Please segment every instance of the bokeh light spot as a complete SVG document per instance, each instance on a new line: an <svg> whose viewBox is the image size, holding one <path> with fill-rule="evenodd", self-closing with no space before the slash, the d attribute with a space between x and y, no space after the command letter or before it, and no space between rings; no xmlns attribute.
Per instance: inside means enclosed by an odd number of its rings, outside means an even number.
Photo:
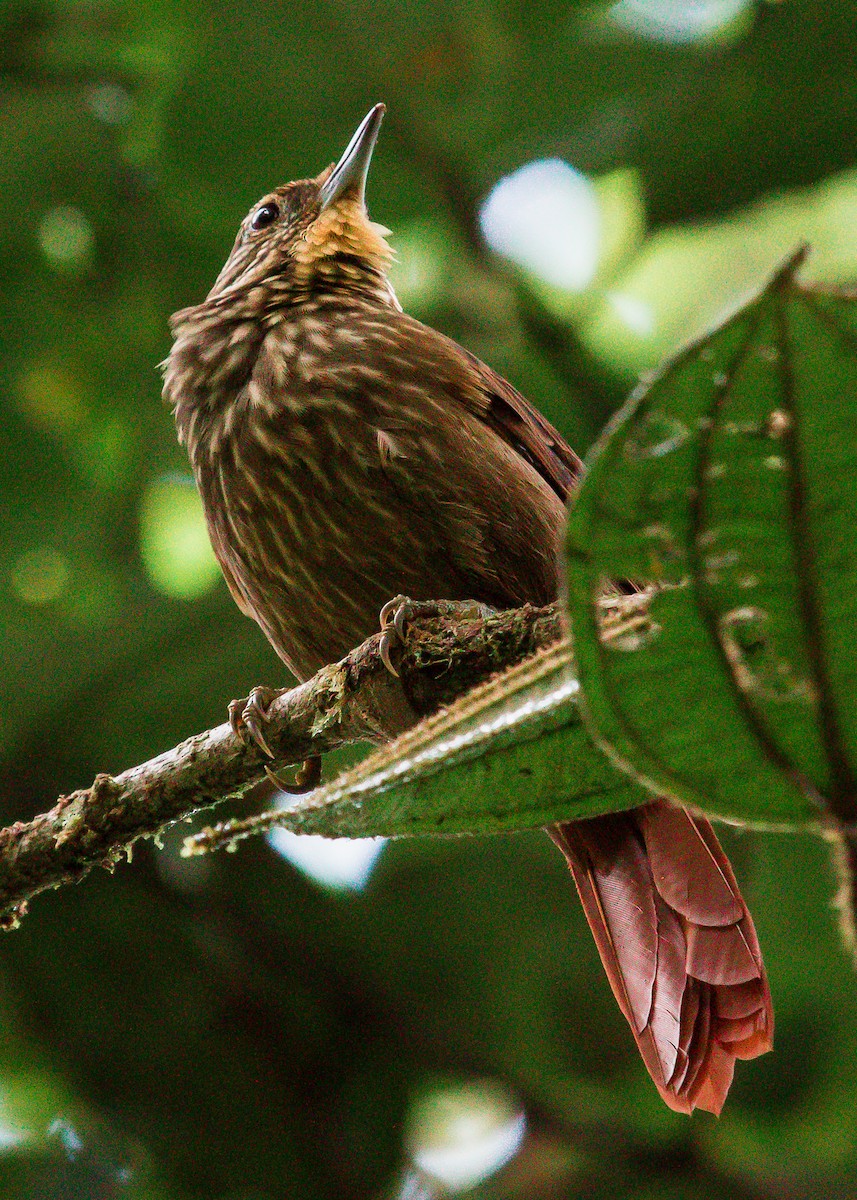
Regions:
<svg viewBox="0 0 857 1200"><path fill-rule="evenodd" d="M365 887L386 842L385 838L333 839L311 835L298 835L284 829L274 829L266 835L270 845L305 875L321 885L338 890L360 891Z"/></svg>
<svg viewBox="0 0 857 1200"><path fill-rule="evenodd" d="M655 325L654 313L651 306L638 298L620 293L607 293L606 299L630 331L643 336L647 336L653 333Z"/></svg>
<svg viewBox="0 0 857 1200"><path fill-rule="evenodd" d="M85 214L73 206L62 206L51 210L43 216L38 228L38 241L43 254L50 266L60 272L72 273L87 267L92 257L95 239L91 224Z"/></svg>
<svg viewBox="0 0 857 1200"><path fill-rule="evenodd" d="M58 599L67 588L70 576L70 572L66 558L52 547L44 546L30 549L18 558L11 570L11 584L14 594L25 604L36 606L44 606Z"/></svg>
<svg viewBox="0 0 857 1200"><path fill-rule="evenodd" d="M597 191L589 179L560 159L549 159L529 164L501 180L490 193L480 212L481 227L487 243L494 251L532 272L547 283L571 291L582 291L592 282L598 266L601 225Z"/></svg>
<svg viewBox="0 0 857 1200"><path fill-rule="evenodd" d="M21 408L34 423L54 433L66 434L77 429L87 418L87 406L83 389L61 364L37 361L22 372L17 380L17 391Z"/></svg>
<svg viewBox="0 0 857 1200"><path fill-rule="evenodd" d="M8 1152L17 1148L28 1139L28 1134L20 1130L16 1130L0 1122L0 1154Z"/></svg>
<svg viewBox="0 0 857 1200"><path fill-rule="evenodd" d="M622 28L647 39L675 44L685 44L738 37L749 27L748 17L752 14L753 0L620 0L608 10L608 17Z"/></svg>
<svg viewBox="0 0 857 1200"><path fill-rule="evenodd" d="M49 1140L56 1140L59 1144L69 1160L73 1162L77 1159L84 1147L83 1140L71 1123L62 1117L57 1117L51 1122L45 1134Z"/></svg>
<svg viewBox="0 0 857 1200"><path fill-rule="evenodd" d="M509 1089L498 1081L482 1080L464 1084L435 1088L414 1105L409 1116L409 1143L412 1162L421 1171L439 1181L451 1192L466 1191L493 1174L513 1158L520 1148L526 1131L526 1118Z"/></svg>
<svg viewBox="0 0 857 1200"><path fill-rule="evenodd" d="M91 113L99 120L108 125L118 125L125 124L130 118L132 107L131 97L127 90L122 86L110 83L105 83L92 88L88 96L87 105Z"/></svg>
<svg viewBox="0 0 857 1200"><path fill-rule="evenodd" d="M141 551L145 567L154 586L168 596L183 599L194 599L210 591L219 576L219 568L209 542L201 501L192 480L170 475L149 485L144 494L140 522Z"/></svg>

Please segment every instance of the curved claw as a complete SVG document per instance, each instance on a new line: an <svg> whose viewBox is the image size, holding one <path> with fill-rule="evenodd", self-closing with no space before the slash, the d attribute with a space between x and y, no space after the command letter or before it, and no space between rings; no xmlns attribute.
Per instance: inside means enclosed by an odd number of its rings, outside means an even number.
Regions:
<svg viewBox="0 0 857 1200"><path fill-rule="evenodd" d="M291 795L301 795L312 791L320 784L322 775L320 756L314 756L303 760L293 782L283 780L271 767L265 766L265 772L268 777L281 791Z"/></svg>
<svg viewBox="0 0 857 1200"><path fill-rule="evenodd" d="M379 655L383 664L390 674L399 679L399 672L393 663L391 655L391 651L396 639L392 637L390 631L385 629L382 634L379 645Z"/></svg>
<svg viewBox="0 0 857 1200"><path fill-rule="evenodd" d="M409 598L400 594L387 601L382 607L379 614L379 623L382 630L386 630L391 624L398 629L399 615L405 606L410 604Z"/></svg>
<svg viewBox="0 0 857 1200"><path fill-rule="evenodd" d="M268 687L260 686L253 689L247 698L232 700L228 707L229 722L233 732L246 746L251 739L270 759L275 757L266 740L263 730L270 704L282 692Z"/></svg>
<svg viewBox="0 0 857 1200"><path fill-rule="evenodd" d="M273 759L275 757L265 738L260 725L255 715L251 712L250 716L245 716L244 720L244 724L252 739L256 744L268 757Z"/></svg>
<svg viewBox="0 0 857 1200"><path fill-rule="evenodd" d="M408 596L397 595L385 603L380 611L379 619L382 635L379 645L379 655L385 667L394 677L399 678L400 673L393 663L391 652L396 642L403 645L406 635L406 625L413 608L413 603Z"/></svg>
<svg viewBox="0 0 857 1200"><path fill-rule="evenodd" d="M405 598L401 598L401 602L396 609L393 616L392 625L402 642L405 640L406 624L411 612L413 606L410 601Z"/></svg>
<svg viewBox="0 0 857 1200"><path fill-rule="evenodd" d="M407 639L407 624L414 619L446 616L483 621L497 611L489 606L476 601L413 600L404 595L397 595L383 605L378 618L382 633L379 645L379 656L387 670L395 677L400 677L400 672L393 663L391 652L396 643L404 645Z"/></svg>

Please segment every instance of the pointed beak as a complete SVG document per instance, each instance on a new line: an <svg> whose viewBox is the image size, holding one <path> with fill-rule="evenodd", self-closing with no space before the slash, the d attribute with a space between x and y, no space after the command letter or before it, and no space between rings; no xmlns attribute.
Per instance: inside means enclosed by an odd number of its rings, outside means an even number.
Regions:
<svg viewBox="0 0 857 1200"><path fill-rule="evenodd" d="M365 204L365 187L372 155L386 108L382 102L374 106L362 121L344 153L322 186L320 194L322 211L334 203L346 197Z"/></svg>

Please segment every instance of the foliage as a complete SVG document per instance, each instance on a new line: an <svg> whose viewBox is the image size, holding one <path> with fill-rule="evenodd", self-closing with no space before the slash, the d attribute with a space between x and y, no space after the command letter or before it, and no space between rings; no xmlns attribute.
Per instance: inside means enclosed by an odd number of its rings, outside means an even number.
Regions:
<svg viewBox="0 0 857 1200"><path fill-rule="evenodd" d="M572 515L569 537L569 581L577 657L587 709L601 739L637 774L675 795L721 816L779 826L817 822L827 810L849 825L854 815L854 658L851 634L857 581L853 542L856 453L852 401L857 394L855 297L796 287L793 260L760 293L710 336L686 350L631 401L601 444ZM604 577L653 580L663 586L651 602L649 626L618 645L601 637L596 601Z"/></svg>
<svg viewBox="0 0 857 1200"><path fill-rule="evenodd" d="M692 36L654 19L671 6L625 0L611 17L602 6L497 3L256 5L9 1L0 16L0 234L4 472L0 480L3 708L0 714L4 822L26 818L102 770L118 771L221 719L227 700L259 682L283 682L261 635L238 614L199 546L199 517L154 368L168 350L167 315L206 292L250 203L282 179L314 172L337 155L363 111L382 98L390 110L369 186L373 215L394 229L402 302L507 374L584 450L639 376L732 307L803 239L814 247L801 279L841 284L857 276L853 150L847 135L857 111L853 10L848 0L729 4L730 18ZM758 922L778 1011L777 1054L744 1068L720 1123L663 1113L605 988L562 863L543 837L524 834L465 841L412 840L387 847L362 894L319 890L260 840L235 856L181 859L177 837L106 876L45 900L2 946L0 1189L10 1196L261 1197L390 1195L405 1176L425 1096L490 1080L482 1092L499 1112L523 1104L530 1127L519 1154L479 1192L493 1197L851 1194L856 1163L848 1116L856 1102L857 1009L850 967L838 947L824 845L805 834L732 837L729 846ZM519 244L516 265L488 253L476 214L495 182L524 163L558 156L574 166L599 253L576 291L539 277ZM761 714L820 787L827 760L790 724L788 707L756 694ZM578 600L591 597L588 572L614 571L617 551L596 512L580 507L578 521L593 520ZM846 396L845 355L816 348L809 378L819 396ZM652 402L665 375L629 413L595 463L589 497ZM772 534L753 543L763 568L779 546L774 468L753 517ZM639 471L691 470L697 435L671 456L618 461ZM732 530L739 493L712 479L706 500ZM844 638L851 592L825 583L823 602ZM841 488L850 464L843 435L819 429L816 444L836 458ZM665 643L655 641L610 665L624 674ZM837 712L852 658L837 646ZM684 591L659 597L693 621ZM810 471L823 489L838 483L818 460ZM706 735L719 751L728 744L718 726ZM841 422L846 408L812 407ZM718 613L736 606L717 591Z"/></svg>

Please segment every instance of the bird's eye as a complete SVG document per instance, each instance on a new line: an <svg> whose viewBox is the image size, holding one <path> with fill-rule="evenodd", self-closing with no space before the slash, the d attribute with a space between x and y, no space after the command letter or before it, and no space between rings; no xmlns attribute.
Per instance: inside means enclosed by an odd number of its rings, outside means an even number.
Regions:
<svg viewBox="0 0 857 1200"><path fill-rule="evenodd" d="M280 210L277 204L270 202L260 207L253 216L250 223L251 227L254 231L260 230L268 226L274 222L280 214Z"/></svg>

